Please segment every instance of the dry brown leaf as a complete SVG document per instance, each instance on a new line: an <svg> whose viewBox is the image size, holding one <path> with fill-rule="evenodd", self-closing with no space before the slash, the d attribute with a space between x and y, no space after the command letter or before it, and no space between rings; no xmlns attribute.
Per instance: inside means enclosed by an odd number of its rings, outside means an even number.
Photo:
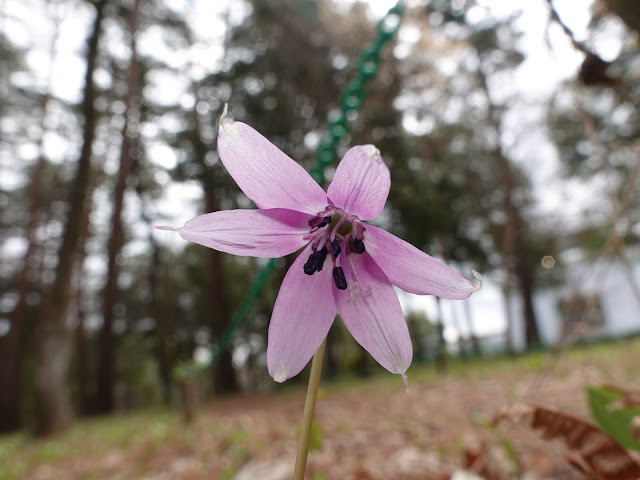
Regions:
<svg viewBox="0 0 640 480"><path fill-rule="evenodd" d="M570 464L587 475L591 478L606 480L638 480L640 476L640 465L630 456L628 452L611 437L600 429L580 418L549 408L538 406L519 406L503 411L494 417L494 426L505 420L520 420L528 417L530 427L541 430L545 439L561 439L570 450L567 460Z"/></svg>

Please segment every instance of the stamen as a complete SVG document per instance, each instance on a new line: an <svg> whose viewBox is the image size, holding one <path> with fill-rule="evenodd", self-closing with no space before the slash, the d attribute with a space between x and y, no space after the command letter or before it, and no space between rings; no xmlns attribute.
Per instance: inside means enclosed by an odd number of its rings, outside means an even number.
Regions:
<svg viewBox="0 0 640 480"><path fill-rule="evenodd" d="M333 257L336 258L340 255L341 251L341 242L337 239L334 238L331 243Z"/></svg>
<svg viewBox="0 0 640 480"><path fill-rule="evenodd" d="M316 253L318 252L314 252L312 253L311 253L306 263L304 264L303 269L304 273L308 275L312 275L316 270L316 257L317 259Z"/></svg>
<svg viewBox="0 0 640 480"><path fill-rule="evenodd" d="M346 290L347 288L347 282L342 267L334 267L333 272L333 277L337 288L341 290Z"/></svg>
<svg viewBox="0 0 640 480"><path fill-rule="evenodd" d="M315 230L330 224L332 221L332 216L330 215L322 218L318 217L316 217L312 218L309 222L309 226L313 229Z"/></svg>
<svg viewBox="0 0 640 480"><path fill-rule="evenodd" d="M362 240L358 238L354 238L353 243L355 250L358 254L362 254L366 251L365 246Z"/></svg>
<svg viewBox="0 0 640 480"><path fill-rule="evenodd" d="M327 250L325 246L321 250L312 252L303 267L304 274L311 275L317 271L321 271L327 254Z"/></svg>
<svg viewBox="0 0 640 480"><path fill-rule="evenodd" d="M332 216L325 216L321 222L317 225L318 228L323 227L330 224L332 221Z"/></svg>
<svg viewBox="0 0 640 480"><path fill-rule="evenodd" d="M326 258L327 254L327 249L324 245L323 248L319 251L320 255L318 261L318 265L316 269L318 272L322 270L324 262Z"/></svg>

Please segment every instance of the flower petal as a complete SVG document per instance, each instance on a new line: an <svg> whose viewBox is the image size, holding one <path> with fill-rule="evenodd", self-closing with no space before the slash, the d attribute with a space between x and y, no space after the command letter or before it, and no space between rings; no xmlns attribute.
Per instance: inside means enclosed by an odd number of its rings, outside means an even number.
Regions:
<svg viewBox="0 0 640 480"><path fill-rule="evenodd" d="M288 271L280 288L269 326L267 356L267 362L269 373L276 381L281 382L298 374L308 362L324 340L336 315L336 307L331 290L332 280L332 270L326 263L322 270L311 275L304 274L303 267L311 251L310 245L298 257Z"/></svg>
<svg viewBox="0 0 640 480"><path fill-rule="evenodd" d="M404 375L412 360L412 345L407 325L397 296L391 284L380 268L368 253L343 256L343 265L348 286L348 290L339 290L333 285L333 291L339 313L348 329L356 340L362 346L384 367L394 373Z"/></svg>
<svg viewBox="0 0 640 480"><path fill-rule="evenodd" d="M363 220L371 219L380 214L388 197L390 186L390 175L388 167L384 163L379 152L373 145L364 145L350 148L338 166L327 192L330 203Z"/></svg>
<svg viewBox="0 0 640 480"><path fill-rule="evenodd" d="M224 113L221 119L218 140L218 152L225 167L245 194L260 208L287 208L313 214L323 211L327 205L326 194L301 165L298 164L251 127L241 122L224 122Z"/></svg>
<svg viewBox="0 0 640 480"><path fill-rule="evenodd" d="M367 225L364 235L364 243L366 248L389 279L392 284L410 293L425 295L434 295L447 299L463 299L467 298L481 287L481 277L475 271L473 275L480 280L480 285L477 287L453 269L442 262L428 255L407 242L377 227Z"/></svg>
<svg viewBox="0 0 640 480"><path fill-rule="evenodd" d="M175 230L186 240L200 244L210 248L235 255L271 258L283 256L294 252L308 243L307 235L310 229L309 222L314 216L292 210L282 209L259 209L257 210L233 210L219 211L203 215L188 221L182 228L176 229L169 227L157 227L161 229Z"/></svg>

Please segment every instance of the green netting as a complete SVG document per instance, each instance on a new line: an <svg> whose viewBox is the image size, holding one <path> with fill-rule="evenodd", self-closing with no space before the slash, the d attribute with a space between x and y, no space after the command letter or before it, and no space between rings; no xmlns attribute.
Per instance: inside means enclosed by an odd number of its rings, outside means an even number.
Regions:
<svg viewBox="0 0 640 480"><path fill-rule="evenodd" d="M329 139L322 144L317 153L315 166L310 170L311 176L321 185L324 180L324 172L326 167L334 163L337 158L337 148L340 142L349 132L349 125L348 114L361 108L366 98L366 86L377 74L382 62L382 49L395 35L400 26L405 7L404 0L399 0L395 6L390 9L377 25L377 34L375 40L364 50L359 62L358 70L356 79L347 84L342 95L339 115L328 123ZM179 365L174 372L176 378L181 379L194 375L210 367L227 347L232 338L248 316L276 267L276 259L269 259L250 287L240 306L235 312L227 329L217 340L212 349L210 360L205 364L195 365L191 363Z"/></svg>
<svg viewBox="0 0 640 480"><path fill-rule="evenodd" d="M340 142L349 132L349 125L348 116L349 112L359 110L365 101L366 93L366 84L375 77L379 70L382 60L382 50L385 44L391 40L399 28L404 12L404 1L399 1L394 7L389 10L385 16L378 24L376 38L373 43L365 48L360 60L356 79L347 84L342 95L340 114L328 124L329 139L321 145L317 153L315 166L310 170L310 174L318 183L322 184L324 179L324 171L326 167L334 163L337 158L337 148Z"/></svg>

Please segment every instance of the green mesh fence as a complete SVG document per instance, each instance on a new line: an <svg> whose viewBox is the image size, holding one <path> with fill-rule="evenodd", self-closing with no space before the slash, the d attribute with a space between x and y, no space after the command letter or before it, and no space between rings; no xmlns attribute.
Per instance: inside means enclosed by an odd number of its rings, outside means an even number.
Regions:
<svg viewBox="0 0 640 480"><path fill-rule="evenodd" d="M347 84L342 95L339 115L328 123L329 139L321 145L316 156L316 162L310 171L311 176L321 185L324 180L324 172L326 167L334 163L337 158L337 149L340 142L349 132L349 112L358 111L362 106L366 97L366 85L375 77L379 70L382 62L382 49L395 35L400 26L405 10L405 2L401 0L387 12L377 25L377 34L373 43L366 47L360 59L356 78ZM227 329L217 340L212 349L209 363L196 365L192 363L178 365L174 372L176 379L180 380L194 375L210 367L227 347L235 334L244 322L276 268L277 259L269 259L251 285L239 308L235 312Z"/></svg>

